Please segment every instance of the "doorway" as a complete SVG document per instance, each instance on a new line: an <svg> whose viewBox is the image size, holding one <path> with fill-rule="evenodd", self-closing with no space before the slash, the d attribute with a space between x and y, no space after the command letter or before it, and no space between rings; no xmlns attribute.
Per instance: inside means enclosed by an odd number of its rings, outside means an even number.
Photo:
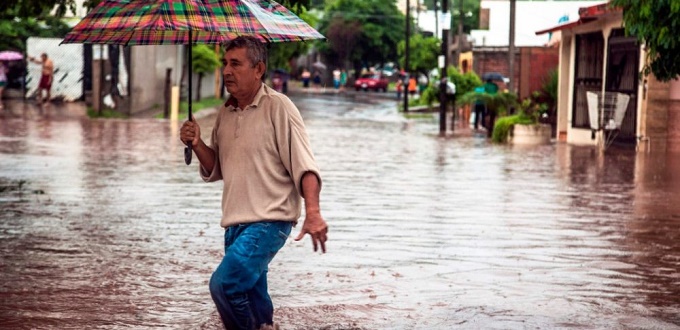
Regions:
<svg viewBox="0 0 680 330"><path fill-rule="evenodd" d="M605 92L622 93L630 97L624 118L621 125L619 133L614 142L619 144L632 145L636 144L637 103L638 99L639 65L640 47L636 38L625 36L624 29L616 29L611 32L608 43L608 49L607 70L605 86Z"/></svg>

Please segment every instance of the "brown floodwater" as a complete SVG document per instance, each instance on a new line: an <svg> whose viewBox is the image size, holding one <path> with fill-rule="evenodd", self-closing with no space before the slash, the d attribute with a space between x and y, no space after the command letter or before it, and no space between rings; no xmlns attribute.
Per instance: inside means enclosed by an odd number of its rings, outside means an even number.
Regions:
<svg viewBox="0 0 680 330"><path fill-rule="evenodd" d="M615 147L602 154L591 148L561 144L524 148L491 144L480 134L459 129L454 136L438 137L436 117L406 119L394 110L394 101L370 97L294 96L304 118L323 177L322 213L330 225L328 254L315 254L308 239L299 243L290 239L270 266L270 290L275 306L275 319L286 329L523 329L527 328L620 329L680 329L680 154L646 154ZM201 182L196 165L184 166L177 125L160 119L89 120L78 107L14 105L0 115L0 329L220 329L220 324L208 291L208 279L222 256L223 232L219 226L221 185ZM215 117L204 111L199 120L206 136Z"/></svg>

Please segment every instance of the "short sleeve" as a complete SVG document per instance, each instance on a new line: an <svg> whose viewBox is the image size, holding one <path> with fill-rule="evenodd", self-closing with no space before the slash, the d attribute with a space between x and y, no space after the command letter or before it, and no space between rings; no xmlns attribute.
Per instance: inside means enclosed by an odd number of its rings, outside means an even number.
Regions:
<svg viewBox="0 0 680 330"><path fill-rule="evenodd" d="M212 171L209 171L201 165L199 165L199 173L202 179L206 182L212 182L221 180L222 178L220 159L219 146L219 133L218 135L219 126L224 108L222 108L217 116L216 121L211 134L211 144L210 146L214 152L215 158L214 165Z"/></svg>
<svg viewBox="0 0 680 330"><path fill-rule="evenodd" d="M321 187L321 177L320 172L316 163L314 157L304 123L297 107L288 98L281 98L272 114L276 132L277 145L282 164L286 169L291 177L299 194L302 195L302 178L306 172L310 172L314 173L319 181Z"/></svg>

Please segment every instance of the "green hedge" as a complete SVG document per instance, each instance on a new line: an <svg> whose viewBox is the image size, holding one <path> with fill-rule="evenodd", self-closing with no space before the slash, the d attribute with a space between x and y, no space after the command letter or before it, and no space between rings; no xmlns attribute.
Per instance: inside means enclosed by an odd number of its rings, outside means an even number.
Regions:
<svg viewBox="0 0 680 330"><path fill-rule="evenodd" d="M534 124L535 122L529 117L521 113L516 115L502 117L496 120L493 130L492 135L492 141L498 143L506 143L510 131L515 124Z"/></svg>

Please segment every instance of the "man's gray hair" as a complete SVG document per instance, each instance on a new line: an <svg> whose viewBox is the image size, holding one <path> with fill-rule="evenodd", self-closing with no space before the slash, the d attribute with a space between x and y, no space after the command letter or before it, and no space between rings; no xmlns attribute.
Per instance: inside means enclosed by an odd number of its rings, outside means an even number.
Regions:
<svg viewBox="0 0 680 330"><path fill-rule="evenodd" d="M240 36L224 44L224 48L225 52L233 49L240 48L246 48L248 58L255 67L259 62L263 62L266 67L267 61L267 51L264 43L255 37L249 36Z"/></svg>

